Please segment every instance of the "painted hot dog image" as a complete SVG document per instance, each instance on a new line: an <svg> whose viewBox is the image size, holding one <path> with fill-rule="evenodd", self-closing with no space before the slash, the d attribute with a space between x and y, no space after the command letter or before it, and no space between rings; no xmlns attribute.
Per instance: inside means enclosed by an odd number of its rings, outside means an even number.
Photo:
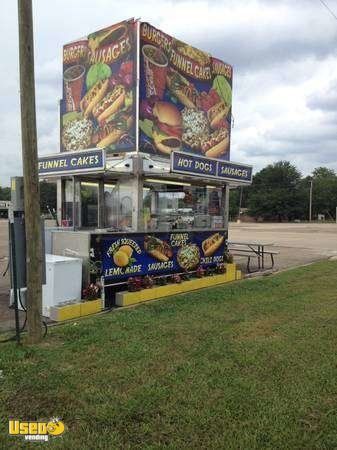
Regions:
<svg viewBox="0 0 337 450"><path fill-rule="evenodd" d="M147 253L158 260L164 262L168 261L173 255L172 249L168 243L160 239L149 235L144 237L144 248Z"/></svg>
<svg viewBox="0 0 337 450"><path fill-rule="evenodd" d="M124 85L116 85L114 89L105 96L93 109L93 115L97 120L100 123L109 117L123 107L124 105L126 91Z"/></svg>
<svg viewBox="0 0 337 450"><path fill-rule="evenodd" d="M228 130L225 128L220 128L212 133L205 139L201 143L201 148L203 153L208 157L219 157L223 154L226 153L229 148L230 140L230 136Z"/></svg>
<svg viewBox="0 0 337 450"><path fill-rule="evenodd" d="M133 118L130 112L126 111L115 114L108 122L103 123L93 140L97 147L102 148L106 147L111 144L114 144L119 141L119 139L129 131L131 127L133 122Z"/></svg>
<svg viewBox="0 0 337 450"><path fill-rule="evenodd" d="M202 242L202 249L204 253L205 256L211 256L216 252L223 242L224 240L224 236L220 235L220 233L215 233L208 238Z"/></svg>
<svg viewBox="0 0 337 450"><path fill-rule="evenodd" d="M81 101L80 104L81 111L82 111L85 118L89 116L93 109L103 98L108 89L109 81L108 79L104 80L100 80L96 82L86 94Z"/></svg>

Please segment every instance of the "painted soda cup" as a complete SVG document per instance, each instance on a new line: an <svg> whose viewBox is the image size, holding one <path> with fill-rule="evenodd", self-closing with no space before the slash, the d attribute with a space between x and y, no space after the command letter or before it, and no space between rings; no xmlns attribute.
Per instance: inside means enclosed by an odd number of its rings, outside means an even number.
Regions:
<svg viewBox="0 0 337 450"><path fill-rule="evenodd" d="M164 52L160 49L150 44L147 44L142 47L142 51L144 63L144 67L146 83L146 94L147 98L153 96L157 96L161 99L163 99L166 83L166 77L168 66L168 59Z"/></svg>
<svg viewBox="0 0 337 450"><path fill-rule="evenodd" d="M63 76L64 80L65 99L67 112L75 111L79 111L83 85L84 81L85 67L81 65L75 65L66 69Z"/></svg>

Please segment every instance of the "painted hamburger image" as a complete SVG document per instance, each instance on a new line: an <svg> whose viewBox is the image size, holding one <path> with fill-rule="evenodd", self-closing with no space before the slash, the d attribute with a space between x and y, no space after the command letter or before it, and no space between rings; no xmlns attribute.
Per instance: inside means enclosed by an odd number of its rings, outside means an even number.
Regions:
<svg viewBox="0 0 337 450"><path fill-rule="evenodd" d="M153 135L152 135L155 147L162 153L167 154L171 154L172 151L181 149L182 127L182 119L181 114L177 107L170 103L162 101L155 102L153 109L153 117L154 121L153 130Z"/></svg>

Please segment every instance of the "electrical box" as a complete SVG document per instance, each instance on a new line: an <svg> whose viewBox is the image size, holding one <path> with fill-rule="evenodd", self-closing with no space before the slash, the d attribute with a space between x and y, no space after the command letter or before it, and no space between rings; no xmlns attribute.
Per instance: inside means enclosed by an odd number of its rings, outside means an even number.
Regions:
<svg viewBox="0 0 337 450"><path fill-rule="evenodd" d="M12 210L14 213L24 211L24 188L23 177L11 177L11 202Z"/></svg>
<svg viewBox="0 0 337 450"><path fill-rule="evenodd" d="M26 287L26 247L25 228L24 217L13 217L12 222L13 223L9 223L9 248L10 272L11 288L14 284L13 273L15 264L16 270L16 284L17 288L22 288ZM15 241L15 256L13 253L13 241Z"/></svg>
<svg viewBox="0 0 337 450"><path fill-rule="evenodd" d="M26 287L26 247L25 224L24 217L14 217L13 224L9 224L9 246L11 282L11 287L13 287L13 280L14 262L16 267L17 289ZM45 240L45 234L44 221L41 221L42 250L42 284L45 284L46 276ZM13 247L12 240L15 240L15 258L12 257Z"/></svg>
<svg viewBox="0 0 337 450"><path fill-rule="evenodd" d="M11 177L11 211L9 223L9 249L10 261L11 283L12 288L14 282L13 273L16 267L16 285L18 289L26 287L26 240L25 229L24 206L24 186L23 177L16 176L18 177ZM45 284L46 275L45 264L45 244L44 221L41 221L42 251L42 283ZM13 252L13 248L15 248L15 255Z"/></svg>

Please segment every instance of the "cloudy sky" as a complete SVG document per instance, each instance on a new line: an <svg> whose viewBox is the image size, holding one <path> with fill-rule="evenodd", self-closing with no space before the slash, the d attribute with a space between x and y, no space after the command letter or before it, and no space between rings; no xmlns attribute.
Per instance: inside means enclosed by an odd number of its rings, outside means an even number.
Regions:
<svg viewBox="0 0 337 450"><path fill-rule="evenodd" d="M258 170L270 162L286 159L297 165L304 175L315 167L324 165L337 170L337 21L318 0L171 0L114 1L110 0L34 0L35 62L37 107L38 145L40 154L55 153L59 147L58 100L61 96L62 82L62 44L129 17L139 17L159 28L234 65L233 111L234 119L231 160L251 164ZM2 0L2 13L0 19L3 40L0 77L0 151L2 163L0 167L0 186L8 185L9 176L21 173L21 150L19 97L17 0ZM337 0L325 0L326 4L337 14Z"/></svg>

